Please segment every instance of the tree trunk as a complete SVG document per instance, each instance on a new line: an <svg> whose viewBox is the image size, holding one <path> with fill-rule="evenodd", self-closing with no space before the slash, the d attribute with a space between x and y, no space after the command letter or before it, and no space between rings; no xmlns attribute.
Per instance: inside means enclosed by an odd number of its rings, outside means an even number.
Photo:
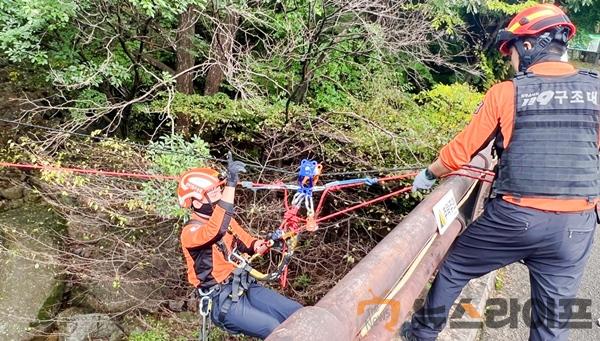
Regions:
<svg viewBox="0 0 600 341"><path fill-rule="evenodd" d="M212 95L218 92L225 75L224 69L228 63L228 59L231 55L235 38L235 35L238 29L238 24L239 18L237 14L226 10L225 17L217 26L214 31L211 46L211 58L213 63L209 68L206 78L204 93L204 95Z"/></svg>
<svg viewBox="0 0 600 341"><path fill-rule="evenodd" d="M193 39L195 32L195 25L198 16L193 6L189 6L187 10L181 14L177 32L176 47L176 74L183 73L176 78L176 90L185 94L192 94L194 89L193 86L193 74L185 70L190 70L195 64L195 59L193 53ZM176 119L176 129L186 137L190 135L190 127L191 123L189 117L185 114L181 114Z"/></svg>
<svg viewBox="0 0 600 341"><path fill-rule="evenodd" d="M195 60L192 49L193 49L193 39L195 32L195 24L198 16L193 6L189 6L185 12L181 14L177 34L177 49L176 54L177 64L176 75L195 66ZM180 92L187 94L193 94L193 76L191 72L186 72L176 78L176 89Z"/></svg>

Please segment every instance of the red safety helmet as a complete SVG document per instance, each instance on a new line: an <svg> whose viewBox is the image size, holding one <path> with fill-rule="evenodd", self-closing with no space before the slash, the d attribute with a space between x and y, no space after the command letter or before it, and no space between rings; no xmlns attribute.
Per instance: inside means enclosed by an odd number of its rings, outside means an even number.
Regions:
<svg viewBox="0 0 600 341"><path fill-rule="evenodd" d="M510 55L510 51L511 41L520 37L532 36L536 36L553 28L563 27L568 30L567 40L571 39L576 34L576 28L565 13L557 6L550 4L538 4L522 11L514 17L508 25L506 29L500 31L496 42L500 44L499 49L502 54L506 56Z"/></svg>
<svg viewBox="0 0 600 341"><path fill-rule="evenodd" d="M221 199L222 194L220 186L224 183L217 178L219 174L216 170L209 168L193 168L183 173L180 177L177 189L177 194L180 207L189 208L192 206L192 199L196 199L204 203L214 203Z"/></svg>

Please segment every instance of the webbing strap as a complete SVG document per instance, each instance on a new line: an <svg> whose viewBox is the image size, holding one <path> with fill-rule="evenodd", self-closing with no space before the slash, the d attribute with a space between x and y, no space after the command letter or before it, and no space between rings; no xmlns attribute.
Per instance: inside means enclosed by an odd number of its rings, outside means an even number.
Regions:
<svg viewBox="0 0 600 341"><path fill-rule="evenodd" d="M570 191L562 187L542 185L539 186L523 185L523 190L518 194L521 196L526 197L524 196L531 197L544 196L544 194L539 194L548 192L555 193L551 196L557 198L563 197L568 198L579 197L589 199L593 199L597 197L597 193L593 189L587 188L582 188L575 190L575 189ZM513 196L517 196L518 193L507 190L502 190L498 189L495 194L505 194Z"/></svg>
<svg viewBox="0 0 600 341"><path fill-rule="evenodd" d="M539 164L543 163L543 167L550 168L566 168L573 169L577 168L584 169L589 169L590 165L592 166L598 163L598 162L594 160L589 161L561 160L545 160L541 159L543 160L539 160ZM511 163L513 167L526 167L535 173L535 167L531 167L531 161L518 158L513 156L511 159Z"/></svg>
<svg viewBox="0 0 600 341"><path fill-rule="evenodd" d="M514 126L515 131L516 130L530 128L581 128L596 129L598 124L597 122L579 121L571 121L567 122L563 121L562 122L542 121L533 121L525 122L517 121Z"/></svg>
<svg viewBox="0 0 600 341"><path fill-rule="evenodd" d="M250 284L254 282L254 280L249 274L250 269L248 265L241 268L237 268L233 271L232 284L232 289L231 298L233 302L238 302L241 295L249 288Z"/></svg>
<svg viewBox="0 0 600 341"><path fill-rule="evenodd" d="M597 71L590 69L581 69L583 70L579 70L579 74L589 76L596 78L599 78L599 74Z"/></svg>
<svg viewBox="0 0 600 341"><path fill-rule="evenodd" d="M512 172L520 171L523 174L520 174L519 178L511 177L511 173L507 174L509 178L508 180L502 180L508 183L516 184L519 183L525 185L528 183L533 183L537 182L541 184L541 186L551 186L554 182L557 186L574 187L587 187L587 183L598 183L598 177L597 173L590 173L588 168L585 174L581 168L579 174L573 174L566 177L562 174L558 173L551 173L546 169L537 169L534 167L512 167Z"/></svg>
<svg viewBox="0 0 600 341"><path fill-rule="evenodd" d="M232 286L226 285L222 287L222 291L214 298L220 301L223 300L220 309L218 316L218 322L222 324L225 319L225 318L231 307L232 303L230 296Z"/></svg>
<svg viewBox="0 0 600 341"><path fill-rule="evenodd" d="M216 246L222 254L226 261L227 260L229 259L229 253L222 239L215 242L215 244Z"/></svg>
<svg viewBox="0 0 600 341"><path fill-rule="evenodd" d="M585 134L581 134L580 132L566 132L562 129L549 129L544 132L540 133L533 131L528 132L526 136L521 136L511 137L511 143L515 143L520 141L527 142L545 141L546 142L580 142L597 143L596 137L594 133L594 129L590 129L589 133ZM550 137L548 133L552 133Z"/></svg>
<svg viewBox="0 0 600 341"><path fill-rule="evenodd" d="M226 295L220 309L219 314L219 321L223 321L227 314L233 303L237 303L242 295L248 290L251 284L255 282L254 278L249 275L249 267L248 266L241 268L237 268L233 271L231 279L231 286L223 286L224 289L221 295ZM231 287L231 291L227 290Z"/></svg>

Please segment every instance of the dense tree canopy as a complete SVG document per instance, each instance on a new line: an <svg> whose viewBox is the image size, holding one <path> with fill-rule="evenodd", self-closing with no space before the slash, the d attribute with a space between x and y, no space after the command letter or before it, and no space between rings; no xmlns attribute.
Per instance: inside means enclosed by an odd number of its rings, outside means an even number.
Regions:
<svg viewBox="0 0 600 341"><path fill-rule="evenodd" d="M457 79L469 74L489 73L480 57L492 51L495 32L506 22L507 17L536 1L464 0L446 1L395 2L355 0L235 1L208 2L201 0L171 1L132 0L128 1L106 0L75 1L71 0L8 0L0 4L0 53L11 62L25 67L40 68L58 96L39 103L39 111L68 111L73 119L72 127L81 127L104 120L100 126L113 131L118 128L127 136L133 103L150 101L161 95L202 93L208 96L222 91L235 98L266 97L287 102L287 112L291 103L303 103L310 100L325 108L348 103L347 96L360 94L362 74L382 71L386 65L394 65L399 77L408 77L420 84L429 77L432 67ZM593 31L598 24L598 5L592 0L564 1L582 31ZM190 124L187 117L170 117L186 135ZM167 107L163 114L170 116Z"/></svg>

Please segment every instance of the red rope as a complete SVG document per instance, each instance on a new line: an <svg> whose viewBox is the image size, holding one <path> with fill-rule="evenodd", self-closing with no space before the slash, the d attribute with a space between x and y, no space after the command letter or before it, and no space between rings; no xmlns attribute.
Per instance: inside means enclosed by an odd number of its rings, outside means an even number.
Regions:
<svg viewBox="0 0 600 341"><path fill-rule="evenodd" d="M322 193L316 210L314 215L318 216L321 211L324 204L325 198L328 193L342 189L357 187L365 185L365 183L361 182L359 183L349 184L329 187ZM394 176L390 176L381 178L376 178L377 183L382 183L387 181L391 181L404 179L408 178L413 177L418 173L408 173Z"/></svg>
<svg viewBox="0 0 600 341"><path fill-rule="evenodd" d="M493 183L493 181L486 178L487 177L495 177L495 173L491 171L470 166L466 165L468 166L463 166L461 170L447 174L443 178L450 176L460 176L478 180L489 183ZM462 171L478 173L478 175L473 175L460 172L462 169Z"/></svg>
<svg viewBox="0 0 600 341"><path fill-rule="evenodd" d="M155 175L151 174L133 173L110 171L106 171L90 169L73 168L28 164L14 163L0 162L0 167L10 167L22 169L35 169L55 171L71 172L76 173L99 175L105 176L124 177L128 177L146 179L172 180L176 180L179 178L175 176Z"/></svg>
<svg viewBox="0 0 600 341"><path fill-rule="evenodd" d="M327 188L325 190L321 195L318 205L315 211L315 215L318 216L321 211L324 204L325 199L328 193L334 191L344 188L357 187L362 186L365 184L363 183L354 183L356 184L351 184L340 186L335 186Z"/></svg>
<svg viewBox="0 0 600 341"><path fill-rule="evenodd" d="M379 197L356 205L334 213L328 215L317 219L316 222L319 223L345 213L351 212L352 211L372 204L389 198L409 191L412 189L412 186L408 186L396 191L387 194Z"/></svg>
<svg viewBox="0 0 600 341"><path fill-rule="evenodd" d="M122 172L75 168L28 164L0 162L0 167L11 167L23 169L35 169L78 173L119 177L128 177L144 179L177 180L177 176L171 176L135 173ZM409 186L388 194L356 205L317 219L316 224L338 216L389 198L407 192L413 187ZM448 175L453 175L462 176L490 183L493 181L484 178L487 176L494 176L493 172L469 166L465 166L463 170L481 173L477 176L455 172ZM288 224L293 228L298 229L300 222L305 220L297 216L294 217L287 203L288 193L287 188L284 193L284 202L288 216L283 222L281 228ZM328 188L323 192L316 210L316 217L320 212L324 204L325 198L330 192L348 188L363 186L365 183L355 183L353 184L341 185ZM377 182L380 183L413 177L418 173L409 173L399 175L377 178Z"/></svg>
<svg viewBox="0 0 600 341"><path fill-rule="evenodd" d="M452 176L459 176L473 179L478 180L489 183L493 183L493 180L486 179L485 176L486 175L482 175L478 176L461 173L451 173L443 177Z"/></svg>
<svg viewBox="0 0 600 341"><path fill-rule="evenodd" d="M494 177L495 176L495 172L489 170L476 167L467 165L462 167L465 170L481 173L479 174L485 174L485 175Z"/></svg>
<svg viewBox="0 0 600 341"><path fill-rule="evenodd" d="M391 181L395 180L404 179L416 176L419 173L415 172L411 172L413 173L408 173L400 175L386 177L382 178L377 178L378 182L382 182Z"/></svg>
<svg viewBox="0 0 600 341"><path fill-rule="evenodd" d="M409 191L413 188L411 185L388 194L353 206L317 219L317 223L330 219L337 216L372 204ZM483 181L490 183L494 182L485 178L487 176L493 176L494 172L489 171L468 166L463 170L481 173L479 176L475 176L468 174L455 172L447 175L447 176L456 175ZM402 174L404 175L392 176L378 179L378 182L390 181L408 178L416 175L417 173ZM350 184L352 185L337 186L327 189L331 191L355 186L358 184ZM317 212L319 212L322 206L325 194L329 191L326 190L320 200Z"/></svg>

